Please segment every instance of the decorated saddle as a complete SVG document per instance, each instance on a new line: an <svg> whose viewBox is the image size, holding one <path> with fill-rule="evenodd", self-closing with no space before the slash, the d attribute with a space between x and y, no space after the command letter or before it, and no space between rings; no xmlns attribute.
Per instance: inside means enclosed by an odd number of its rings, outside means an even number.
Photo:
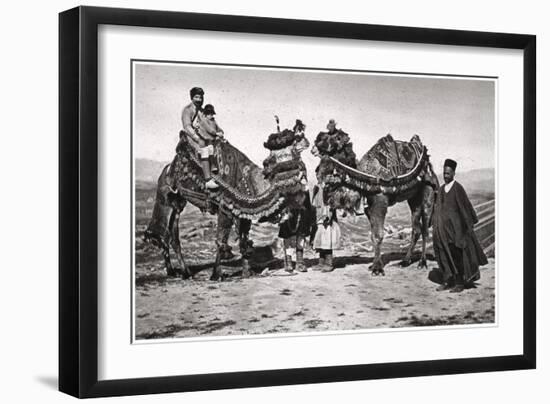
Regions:
<svg viewBox="0 0 550 404"><path fill-rule="evenodd" d="M263 169L252 162L249 158L230 143L224 140L214 140L214 148L218 173L212 176L220 188L215 192L210 192L205 189L200 163L193 146L186 142L184 135L177 148L179 159L184 159L191 163L192 167L188 168L186 174L190 174L194 182L192 187L179 187L185 197L197 198L201 193L204 200L214 204L225 213L245 219L263 219L271 217L281 209L286 196L303 190L305 186L305 168L299 157L299 153L292 151L290 145L272 150L269 157L265 160Z"/></svg>
<svg viewBox="0 0 550 404"><path fill-rule="evenodd" d="M372 175L385 181L390 181L395 178L410 172L422 156L424 148L418 135L414 135L409 142L394 140L392 136L389 134L378 140L376 144L363 156L358 165L358 169L363 172Z"/></svg>
<svg viewBox="0 0 550 404"><path fill-rule="evenodd" d="M414 135L409 142L394 140L392 136L388 134L378 140L374 146L368 151L355 167L346 164L340 159L330 156L323 158L321 165L325 165L323 172L326 176L326 182L334 186L345 185L361 191L374 192L381 192L387 194L398 194L407 190L422 182L432 185L437 188L437 179L432 170L427 149L422 143L418 135Z"/></svg>

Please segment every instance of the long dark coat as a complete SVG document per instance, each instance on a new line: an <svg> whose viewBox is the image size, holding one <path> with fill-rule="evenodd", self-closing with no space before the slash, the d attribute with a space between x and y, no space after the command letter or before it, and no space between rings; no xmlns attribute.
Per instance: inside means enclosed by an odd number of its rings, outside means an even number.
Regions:
<svg viewBox="0 0 550 404"><path fill-rule="evenodd" d="M299 235L306 237L310 236L313 227L315 223L315 211L312 206L310 197L308 192L304 192L305 200L303 204L300 208L293 208L287 209L289 216L288 220L280 224L280 227L278 236L284 239Z"/></svg>
<svg viewBox="0 0 550 404"><path fill-rule="evenodd" d="M458 273L462 272L464 283L472 283L480 278L479 266L488 264L487 258L474 232L474 226L478 221L477 215L462 185L455 181L450 191L446 193L442 185L439 190L434 208L433 221L433 240L434 250L439 266L440 278L442 282L446 282L450 279L455 278ZM452 250L462 252L462 268L457 266L461 264L453 259Z"/></svg>

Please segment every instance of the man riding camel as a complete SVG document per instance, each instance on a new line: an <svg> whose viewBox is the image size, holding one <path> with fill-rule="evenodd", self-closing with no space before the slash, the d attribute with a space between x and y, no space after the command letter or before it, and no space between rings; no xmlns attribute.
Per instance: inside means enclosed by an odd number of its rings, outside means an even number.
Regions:
<svg viewBox="0 0 550 404"><path fill-rule="evenodd" d="M339 130L336 127L337 124L335 120L334 119L330 119L327 125L328 134L332 135L337 134L335 133Z"/></svg>
<svg viewBox="0 0 550 404"><path fill-rule="evenodd" d="M196 150L200 158L201 165L206 181L206 188L212 190L217 189L218 186L211 176L212 171L216 171L215 164L213 143L216 138L223 137L223 131L217 124L214 118L215 111L213 106L209 104L202 108L204 100L204 90L199 87L193 87L190 91L191 102L183 109L181 118L184 132L190 145Z"/></svg>

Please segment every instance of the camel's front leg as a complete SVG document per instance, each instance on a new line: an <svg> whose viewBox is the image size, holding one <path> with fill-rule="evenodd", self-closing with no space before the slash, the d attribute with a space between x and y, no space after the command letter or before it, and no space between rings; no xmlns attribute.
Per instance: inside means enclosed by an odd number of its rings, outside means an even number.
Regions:
<svg viewBox="0 0 550 404"><path fill-rule="evenodd" d="M231 229L233 225L232 218L220 213L218 217L216 240L217 249L215 262L210 280L223 280L223 275L220 264L222 259L226 253L227 250L229 250L228 241Z"/></svg>
<svg viewBox="0 0 550 404"><path fill-rule="evenodd" d="M168 199L169 188L166 181L167 173L171 165L167 165L163 170L158 182L157 188L157 192L152 215L147 228L144 233L144 241L149 242L161 249L164 260L167 275L171 277L178 276L178 271L172 265L170 257L170 247L172 234L173 216L174 206Z"/></svg>
<svg viewBox="0 0 550 404"><path fill-rule="evenodd" d="M172 215L171 209L166 216L165 219L166 224L161 228L161 231L157 232L153 230L151 224L147 229L144 234L144 242L150 242L157 247L161 249L165 265L166 272L168 277L176 277L179 273L172 265L170 255L170 250L171 232L169 227L170 223L170 219Z"/></svg>
<svg viewBox="0 0 550 404"><path fill-rule="evenodd" d="M192 276L190 271L185 262L182 251L179 233L179 221L181 210L174 209L171 216L170 221L171 244L176 256L179 266L175 272L180 273L183 279L186 279Z"/></svg>
<svg viewBox="0 0 550 404"><path fill-rule="evenodd" d="M425 234L423 230L422 235L422 247L421 258L418 264L418 268L421 269L427 269L426 249L427 239L427 231Z"/></svg>
<svg viewBox="0 0 550 404"><path fill-rule="evenodd" d="M242 258L242 274L243 278L247 278L251 276L250 268L250 264L249 260L253 252L253 242L249 238L249 234L251 226L251 221L244 219L240 219L238 224L239 238L239 245L240 251Z"/></svg>
<svg viewBox="0 0 550 404"><path fill-rule="evenodd" d="M419 268L427 268L426 249L427 239L429 235L429 228L431 224L435 200L435 190L430 186L425 186L423 191L422 214L422 254L421 259L419 264Z"/></svg>
<svg viewBox="0 0 550 404"><path fill-rule="evenodd" d="M369 202L369 206L367 210L367 214L371 227L371 239L373 243L375 252L374 261L371 266L372 274L375 275L384 275L384 263L381 257L381 248L384 236L384 224L388 206L388 198L380 194L372 197Z"/></svg>
<svg viewBox="0 0 550 404"><path fill-rule="evenodd" d="M411 235L410 244L405 257L400 263L401 266L404 267L411 265L412 259L412 255L421 233L421 222L422 204L422 200L421 195L408 200L408 202L411 212Z"/></svg>
<svg viewBox="0 0 550 404"><path fill-rule="evenodd" d="M170 240L166 240L166 241L167 242L162 245L162 254L164 259L166 271L168 277L176 277L179 275L179 271L173 268L171 261L170 254L169 246L167 243Z"/></svg>

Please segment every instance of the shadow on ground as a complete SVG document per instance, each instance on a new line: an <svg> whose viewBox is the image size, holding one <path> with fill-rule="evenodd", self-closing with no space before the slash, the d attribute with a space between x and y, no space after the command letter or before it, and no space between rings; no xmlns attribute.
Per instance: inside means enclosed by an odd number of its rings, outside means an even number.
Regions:
<svg viewBox="0 0 550 404"><path fill-rule="evenodd" d="M349 265L364 264L371 264L373 261L373 257L368 257L356 255L340 256L334 258L334 266L337 268L343 268ZM164 283L168 278L165 272L155 272L153 273L138 275L135 281L136 286L141 286L154 283ZM259 264L252 264L253 275L257 275L266 269L275 270L284 268L284 260L275 258L267 262ZM238 277L242 276L242 270L240 270L242 263L242 259L238 258L221 262L224 268L236 268L229 273L227 277ZM381 255L385 265L391 261L399 261L405 259L406 252L389 252ZM190 272L194 275L204 270L213 269L214 261L209 261L198 264L189 265ZM307 268L312 267L318 264L318 259L314 258L308 259L304 259ZM411 256L411 266L420 260L422 254L418 251ZM435 260L434 255L427 253L427 260Z"/></svg>

